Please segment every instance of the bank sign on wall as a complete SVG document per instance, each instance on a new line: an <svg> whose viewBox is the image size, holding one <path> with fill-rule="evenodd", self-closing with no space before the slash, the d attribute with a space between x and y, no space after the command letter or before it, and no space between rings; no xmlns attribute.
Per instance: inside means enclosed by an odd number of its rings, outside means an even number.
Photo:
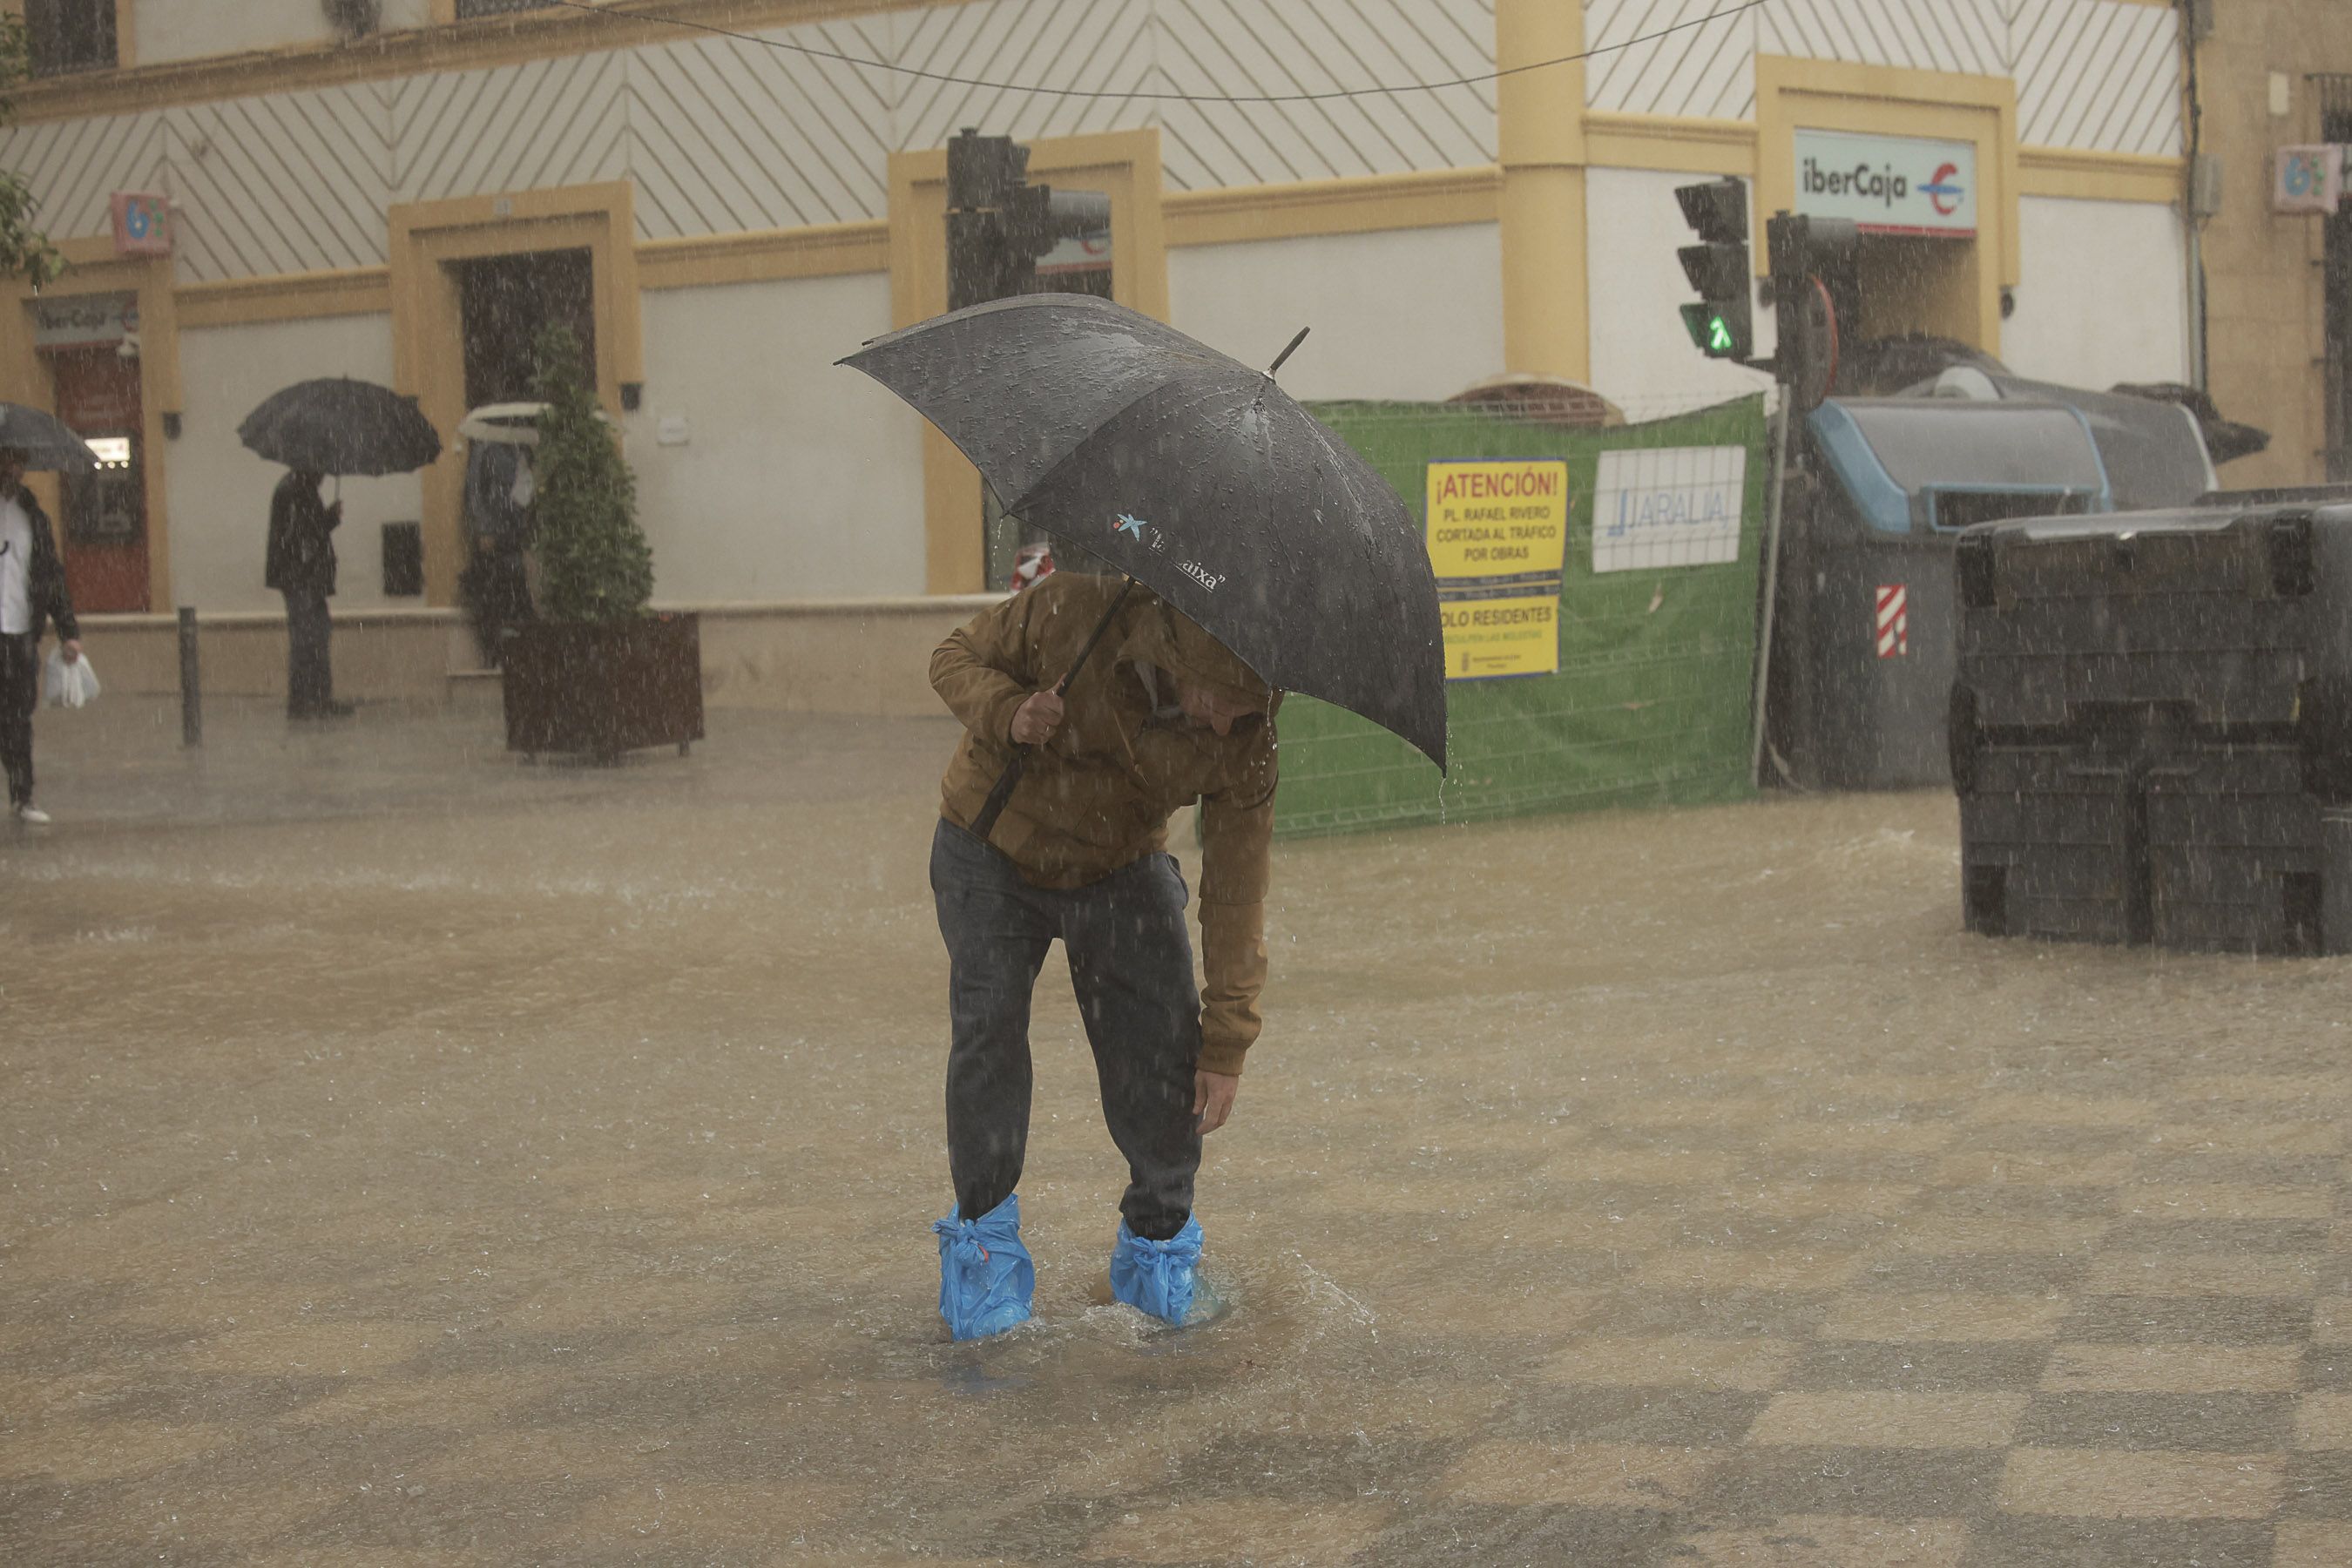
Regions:
<svg viewBox="0 0 2352 1568"><path fill-rule="evenodd" d="M1794 132L1795 212L1808 216L1850 219L1865 232L1960 237L1973 237L1977 226L1976 154L1971 143L1801 129Z"/></svg>

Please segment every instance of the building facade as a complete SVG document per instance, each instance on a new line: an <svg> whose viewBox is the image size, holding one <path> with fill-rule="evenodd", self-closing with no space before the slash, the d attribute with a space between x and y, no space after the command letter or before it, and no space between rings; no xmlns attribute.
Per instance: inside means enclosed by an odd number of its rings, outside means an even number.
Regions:
<svg viewBox="0 0 2352 1568"><path fill-rule="evenodd" d="M77 586L93 610L262 609L261 531L275 469L238 446L236 426L271 390L303 377L351 374L412 393L446 437L470 405L514 393L521 344L541 318L576 324L635 469L663 603L775 602L967 592L985 581L978 478L912 414L835 361L864 340L945 308L944 144L964 126L1024 141L1034 179L1109 196L1108 291L1245 361L1268 361L1302 324L1315 333L1283 378L1302 397L1436 399L1505 371L1584 381L1632 409L1757 389L1759 373L1699 357L1683 332L1676 184L1718 174L1751 180L1756 211L1819 210L1824 189L1927 156L1938 216L1870 241L1890 305L1873 331L1936 332L1996 353L2022 373L2087 385L2189 379L2192 348L2184 192L2183 53L2175 9L2142 0L14 0L58 43L0 142L75 268L41 295L0 306L0 395L61 410L121 464L64 501ZM421 526L423 603L450 604L461 562L461 457L415 476L344 482L345 602L383 602L380 528Z"/></svg>
<svg viewBox="0 0 2352 1568"><path fill-rule="evenodd" d="M2270 432L2270 447L2224 470L2232 486L2286 486L2352 480L2352 202L2332 213L2273 211L2273 174L2282 147L2352 143L2352 10L2331 0L2237 0L2211 8L2210 32L2198 43L2198 151L2208 171L2199 225L2203 276L2203 335L2210 390L2224 413Z"/></svg>

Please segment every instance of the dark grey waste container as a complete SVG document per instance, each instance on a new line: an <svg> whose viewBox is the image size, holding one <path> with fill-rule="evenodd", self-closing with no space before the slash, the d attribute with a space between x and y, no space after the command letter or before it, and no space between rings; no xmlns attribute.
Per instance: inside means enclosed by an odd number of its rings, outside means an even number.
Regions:
<svg viewBox="0 0 2352 1568"><path fill-rule="evenodd" d="M1819 476L1787 518L1778 615L1775 744L1799 782L1820 788L1887 788L1942 785L1948 780L1946 719L1954 670L1952 553L1962 529L1991 519L2105 511L2109 502L2105 473L2082 414L2061 405L1929 399L1826 401L1808 417L1809 468Z"/></svg>
<svg viewBox="0 0 2352 1568"><path fill-rule="evenodd" d="M2270 505L2003 522L1971 530L1957 550L1958 667L1950 704L1950 761L1961 809L1964 915L1972 931L2208 949L2301 952L2352 952L2352 506Z"/></svg>

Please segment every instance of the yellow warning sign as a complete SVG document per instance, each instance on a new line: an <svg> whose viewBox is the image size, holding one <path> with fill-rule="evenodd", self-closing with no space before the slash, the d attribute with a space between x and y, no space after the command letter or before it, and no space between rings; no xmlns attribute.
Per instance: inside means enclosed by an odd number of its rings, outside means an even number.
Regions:
<svg viewBox="0 0 2352 1568"><path fill-rule="evenodd" d="M1490 599L1440 599L1448 679L1467 679L1558 672L1558 589L1556 582L1549 595Z"/></svg>
<svg viewBox="0 0 2352 1568"><path fill-rule="evenodd" d="M1558 668L1558 611L1570 510L1567 462L1560 459L1482 459L1431 462L1427 467L1427 539L1441 599L1447 673L1451 679L1555 673Z"/></svg>

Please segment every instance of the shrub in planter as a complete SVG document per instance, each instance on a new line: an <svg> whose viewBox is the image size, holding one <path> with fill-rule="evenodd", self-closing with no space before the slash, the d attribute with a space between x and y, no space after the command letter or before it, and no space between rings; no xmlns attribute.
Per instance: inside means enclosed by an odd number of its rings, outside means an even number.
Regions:
<svg viewBox="0 0 2352 1568"><path fill-rule="evenodd" d="M635 482L609 426L598 419L576 338L560 326L541 334L538 391L544 403L534 461L534 537L541 566L541 617L514 629L503 665L503 689L509 751L587 752L608 758L641 747L676 743L683 751L704 732L697 617L650 614L651 553L635 516Z"/></svg>

